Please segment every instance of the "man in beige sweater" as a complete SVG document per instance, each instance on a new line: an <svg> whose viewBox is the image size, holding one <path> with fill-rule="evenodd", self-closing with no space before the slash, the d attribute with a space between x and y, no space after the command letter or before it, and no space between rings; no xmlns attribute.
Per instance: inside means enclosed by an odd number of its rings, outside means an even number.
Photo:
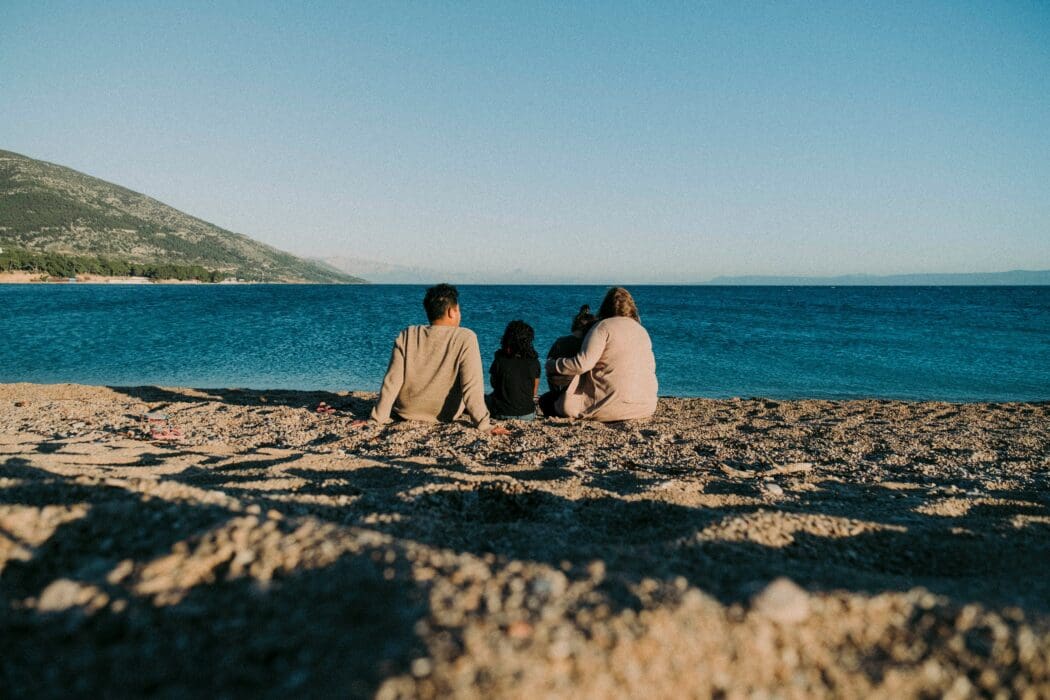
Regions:
<svg viewBox="0 0 1050 700"><path fill-rule="evenodd" d="M371 419L380 423L389 423L392 414L404 420L448 422L454 420L465 410L478 429L496 434L510 434L504 427L492 427L484 398L484 382L479 346L476 335L470 330L460 327L461 317L456 287L446 284L439 284L427 290L423 303L430 323L426 326L410 326L399 334L394 344L389 365Z"/></svg>

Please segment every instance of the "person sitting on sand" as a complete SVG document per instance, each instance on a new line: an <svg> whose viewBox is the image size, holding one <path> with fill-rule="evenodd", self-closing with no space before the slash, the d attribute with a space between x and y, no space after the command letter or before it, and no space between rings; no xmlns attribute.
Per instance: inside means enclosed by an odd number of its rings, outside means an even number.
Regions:
<svg viewBox="0 0 1050 700"><path fill-rule="evenodd" d="M557 338L551 346L547 354L547 360L572 357L579 353L582 346L583 339L590 328L597 320L590 310L590 306L585 304L581 306L579 311L574 318L571 325L571 334ZM549 390L539 397L538 401L541 412L545 415L557 415L554 406L559 397L565 392L572 381L573 377L565 375L560 375L547 371Z"/></svg>
<svg viewBox="0 0 1050 700"><path fill-rule="evenodd" d="M581 306L579 311L573 319L570 334L557 338L551 346L547 354L547 360L559 358L566 358L575 356L581 349L584 336L597 319L591 311L590 306L585 304ZM551 391L560 392L565 390L571 382L572 377L548 372L548 386Z"/></svg>
<svg viewBox="0 0 1050 700"><path fill-rule="evenodd" d="M655 360L649 335L641 324L635 301L626 289L615 287L608 291L599 310L599 320L586 334L579 353L573 357L547 360L547 374L573 376L572 383L550 408L554 415L608 422L646 418L654 414L657 404L658 384L655 369Z"/></svg>
<svg viewBox="0 0 1050 700"><path fill-rule="evenodd" d="M540 367L537 354L533 346L534 329L522 320L514 320L508 324L502 337L500 348L496 353L489 371L493 392L486 396L486 403L494 418L504 420L523 420L530 421L535 418L535 396L539 385Z"/></svg>
<svg viewBox="0 0 1050 700"><path fill-rule="evenodd" d="M427 290L423 302L430 324L410 326L402 331L395 341L378 399L371 413L371 420L380 423L389 423L393 415L405 420L452 422L465 410L478 429L496 434L509 434L503 427L492 428L486 405L479 344L473 331L460 327L461 317L457 288L448 284L439 284Z"/></svg>

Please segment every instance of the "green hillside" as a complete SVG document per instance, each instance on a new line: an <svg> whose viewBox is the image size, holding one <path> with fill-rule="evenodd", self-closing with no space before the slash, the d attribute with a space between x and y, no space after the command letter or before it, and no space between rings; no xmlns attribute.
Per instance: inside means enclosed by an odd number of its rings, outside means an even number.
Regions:
<svg viewBox="0 0 1050 700"><path fill-rule="evenodd" d="M25 254L100 259L135 270L165 266L177 269L203 269L223 276L263 282L358 283L363 280L299 258L184 213L144 195L61 166L0 150L0 248L21 250Z"/></svg>

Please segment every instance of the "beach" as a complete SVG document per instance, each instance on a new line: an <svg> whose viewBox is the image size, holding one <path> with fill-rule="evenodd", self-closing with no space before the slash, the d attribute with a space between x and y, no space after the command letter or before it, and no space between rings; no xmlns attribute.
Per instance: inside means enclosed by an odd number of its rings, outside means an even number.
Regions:
<svg viewBox="0 0 1050 700"><path fill-rule="evenodd" d="M358 697L979 697L1050 697L1050 404L663 398L651 420L609 425L554 419L509 424L511 436L489 436L463 424L353 425L368 414L375 394L3 383L0 387L0 678L12 696L101 695L334 695ZM172 441L151 440L150 413L157 429L176 432ZM332 415L315 411L321 400L337 409Z"/></svg>
<svg viewBox="0 0 1050 700"><path fill-rule="evenodd" d="M0 284L163 284L168 285L207 284L198 280L156 279L141 277L99 275L95 274L79 274L72 281L68 278L50 277L38 272L6 271L0 273ZM236 284L246 284L241 281ZM230 284L235 282L226 282Z"/></svg>

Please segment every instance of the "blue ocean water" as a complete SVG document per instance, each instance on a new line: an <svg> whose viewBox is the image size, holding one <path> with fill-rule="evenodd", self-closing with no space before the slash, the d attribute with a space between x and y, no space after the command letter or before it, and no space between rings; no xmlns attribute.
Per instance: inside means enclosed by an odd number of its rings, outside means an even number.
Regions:
<svg viewBox="0 0 1050 700"><path fill-rule="evenodd" d="M1050 287L639 287L631 288L655 347L661 395L724 397L739 396L848 398L863 397L955 400L1050 400ZM421 303L424 286L230 285L226 286L96 285L0 285L0 382L70 382L116 385L378 390L395 334L406 325L426 322ZM572 316L583 302L597 309L606 288L590 286L466 286L459 288L464 325L477 331L486 368L507 321L520 317L534 326L541 357L555 337L567 333Z"/></svg>

